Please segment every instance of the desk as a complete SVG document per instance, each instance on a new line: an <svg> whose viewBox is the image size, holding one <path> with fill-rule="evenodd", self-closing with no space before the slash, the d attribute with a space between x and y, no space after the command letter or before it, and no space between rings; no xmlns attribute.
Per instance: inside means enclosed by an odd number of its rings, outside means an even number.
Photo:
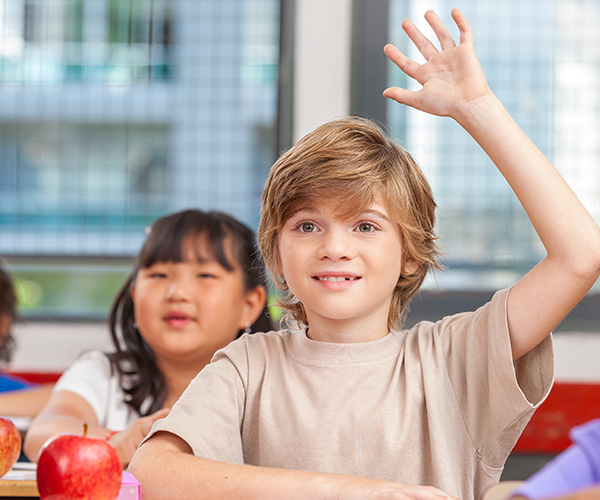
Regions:
<svg viewBox="0 0 600 500"><path fill-rule="evenodd" d="M17 462L13 468L5 475L0 478L0 500L16 500L39 499L39 492L37 487L36 474L36 464ZM116 500L141 500L141 485L132 474L123 471L121 487L118 496Z"/></svg>
<svg viewBox="0 0 600 500"><path fill-rule="evenodd" d="M0 478L0 500L14 500L39 499L39 494L36 481L35 465L27 463L16 463L12 470Z"/></svg>
<svg viewBox="0 0 600 500"><path fill-rule="evenodd" d="M521 485L524 481L500 481L499 483L491 487L484 493L483 500L508 500L512 492Z"/></svg>

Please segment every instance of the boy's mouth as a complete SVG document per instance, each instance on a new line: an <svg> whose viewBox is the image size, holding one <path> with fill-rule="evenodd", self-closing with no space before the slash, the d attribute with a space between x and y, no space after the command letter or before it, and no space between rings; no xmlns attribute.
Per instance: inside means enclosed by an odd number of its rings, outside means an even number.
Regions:
<svg viewBox="0 0 600 500"><path fill-rule="evenodd" d="M354 282L359 280L362 278L359 274L352 272L340 270L341 271L325 271L319 272L313 275L312 278L319 282L326 283L335 283Z"/></svg>
<svg viewBox="0 0 600 500"><path fill-rule="evenodd" d="M314 278L320 281L338 282L347 281L354 281L358 279L360 279L360 277L350 276L315 276Z"/></svg>

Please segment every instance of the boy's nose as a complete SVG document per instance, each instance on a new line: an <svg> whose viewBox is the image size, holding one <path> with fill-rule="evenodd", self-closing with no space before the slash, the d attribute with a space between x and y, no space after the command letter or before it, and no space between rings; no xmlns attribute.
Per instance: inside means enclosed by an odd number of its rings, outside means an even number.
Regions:
<svg viewBox="0 0 600 500"><path fill-rule="evenodd" d="M319 252L319 258L324 259L337 260L348 259L352 258L354 253L351 243L351 237L342 230L338 229L325 231L321 240L322 242Z"/></svg>

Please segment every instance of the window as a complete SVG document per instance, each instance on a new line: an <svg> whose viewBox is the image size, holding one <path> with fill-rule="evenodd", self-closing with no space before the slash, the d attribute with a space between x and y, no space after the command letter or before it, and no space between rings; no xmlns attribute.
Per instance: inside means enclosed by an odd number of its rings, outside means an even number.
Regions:
<svg viewBox="0 0 600 500"><path fill-rule="evenodd" d="M415 20L425 33L434 36L422 16L427 9L434 8L458 40L458 32L450 16L451 9L457 5L465 13L474 32L477 52L491 87L518 123L567 180L596 220L600 221L600 175L596 166L600 163L600 148L596 139L600 133L599 94L600 57L597 28L600 17L600 3L596 0L510 0L499 2L475 0L430 2L390 0L390 39L413 58L422 57L411 46L399 23L405 16ZM452 270L450 274L438 273L436 285L443 289L492 290L512 284L544 256L545 252L523 210L505 181L476 143L454 121L431 117L409 108L388 103L388 121L398 141L414 153L431 182L439 205L437 230ZM406 78L390 65L389 85L407 85Z"/></svg>
<svg viewBox="0 0 600 500"><path fill-rule="evenodd" d="M145 227L165 213L194 207L224 211L255 227L258 221L260 197L264 178L276 155L275 141L278 63L279 0L0 0L0 253L20 284L27 315L103 317L143 240Z"/></svg>
<svg viewBox="0 0 600 500"><path fill-rule="evenodd" d="M57 82L100 82L116 84L169 79L170 74L169 56L171 23L170 3L165 0L56 0L50 2L43 0L0 0L0 81L4 83L22 84Z"/></svg>

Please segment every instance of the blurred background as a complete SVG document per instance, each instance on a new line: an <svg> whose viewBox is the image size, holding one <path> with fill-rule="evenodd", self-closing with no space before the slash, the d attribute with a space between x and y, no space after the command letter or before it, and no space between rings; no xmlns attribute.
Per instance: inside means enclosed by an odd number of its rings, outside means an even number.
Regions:
<svg viewBox="0 0 600 500"><path fill-rule="evenodd" d="M369 116L385 124L393 136L413 153L431 181L439 207L437 229L450 271L431 278L412 306L408 324L474 308L488 300L494 291L514 283L545 255L523 210L503 179L473 140L450 119L433 118L384 99L381 94L388 85L413 86L384 56L382 46L389 41L418 60L399 24L408 16L429 35L423 13L434 8L457 35L448 13L457 6L466 14L475 34L476 49L491 86L519 124L561 172L598 223L600 211L600 0L185 0L0 0L0 256L17 283L21 321L16 330L18 348L12 367L14 371L60 373L84 347L111 348L104 322L112 299L125 278L151 221L167 213L191 207L224 211L257 228L261 190L270 165L301 136L327 120L350 114ZM598 355L600 351L600 287L599 283L557 330L557 380L579 405L574 414L582 418L582 410L600 416ZM552 441L552 432L573 422L564 407L573 403L562 399L556 404L562 412L530 429L531 444L519 449L539 462L566 445ZM517 472L525 475L528 465L515 458Z"/></svg>

